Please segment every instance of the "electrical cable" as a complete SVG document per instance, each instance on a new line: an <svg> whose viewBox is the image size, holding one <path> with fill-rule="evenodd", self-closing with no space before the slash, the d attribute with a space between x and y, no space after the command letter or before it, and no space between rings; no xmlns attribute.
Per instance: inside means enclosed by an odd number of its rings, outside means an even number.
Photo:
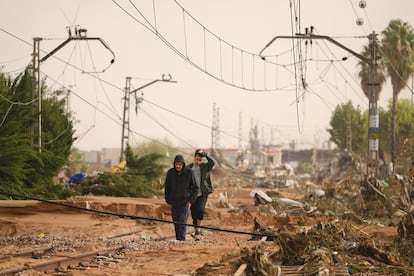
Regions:
<svg viewBox="0 0 414 276"><path fill-rule="evenodd" d="M234 85L230 82L225 80L223 77L223 73L221 68L220 76L217 76L212 73L205 70L199 65L190 59L188 57L186 54L182 53L167 40L159 31L155 32L154 30L155 28L151 22L147 19L137 6L130 0L129 1L133 7L145 21L150 27L149 27L144 24L134 16L123 8L121 8L123 11L141 25L148 29L160 39L169 48L179 56L196 68L219 81L231 86L239 88L245 90L259 92L265 92L274 91L274 89L268 89L268 90L244 87L240 85ZM220 48L223 43L230 47L233 45L228 43L215 35L214 33L210 31L206 28L209 33L215 37L220 43ZM184 10L187 15L203 28L205 27L199 22L190 14L176 1L175 1L178 6L183 10ZM236 48L249 54L249 52L234 46ZM111 0L119 7L121 7L115 0ZM222 61L222 57L220 57L220 64ZM256 54L250 53L254 56Z"/></svg>
<svg viewBox="0 0 414 276"><path fill-rule="evenodd" d="M340 63L340 65L343 69L354 82L358 87L362 89L360 84L352 74L346 69L342 63ZM335 57L335 60L339 60L338 59L334 54L328 45L326 41L323 41L324 44L329 51L331 55ZM358 93L354 88L353 90L356 96L358 96L363 103L366 103L366 101L361 95L361 93ZM346 79L342 73L341 72L341 71L336 68L335 64L333 64L333 65L336 70L341 76L345 81ZM321 46L319 48L326 57L328 57L328 55ZM317 41L314 42L318 45L319 45L319 42ZM316 27L314 30L317 31Z"/></svg>
<svg viewBox="0 0 414 276"><path fill-rule="evenodd" d="M136 220L143 220L162 223L175 224L183 225L193 227L197 225L184 223L168 220L148 217L132 215L118 213L85 208L61 202L47 200L29 196L12 193L2 190L0 190L0 193L9 197L19 198L27 200L33 200L41 202L48 204L61 206L63 207L70 208L92 213L99 214L108 215L117 217L122 218L126 218ZM276 236L271 234L263 233L256 233L236 230L230 229L225 229L217 227L206 226L200 225L201 226L196 226L200 228L214 231L253 236L275 238Z"/></svg>
<svg viewBox="0 0 414 276"><path fill-rule="evenodd" d="M292 15L292 0L290 0L290 15L291 21L292 49L292 54L294 61L294 74L295 88L296 108L296 114L298 131L301 135L303 129L301 128L299 116L299 107L298 105L299 101L298 84L297 77L296 56L297 54L295 44L293 37L295 34L294 30L294 26L298 25L293 23L296 22L297 17ZM293 7L294 13L296 13L296 11ZM296 32L297 34L297 30L296 28Z"/></svg>
<svg viewBox="0 0 414 276"><path fill-rule="evenodd" d="M180 141L187 145L191 148L196 148L195 146L189 143L188 142L177 135L172 131L171 131L160 122L155 117L150 114L142 107L141 106L141 111L149 118L163 129Z"/></svg>
<svg viewBox="0 0 414 276"><path fill-rule="evenodd" d="M116 115L120 120L121 118L120 114L118 114L116 110L116 109L113 104L106 90L103 85L102 80L96 72L96 79L99 80L99 83L104 94L112 109L114 115ZM87 43L88 48L91 59L92 65L93 63L93 68L96 69L95 64L91 51L90 46L89 48L89 43Z"/></svg>
<svg viewBox="0 0 414 276"><path fill-rule="evenodd" d="M27 55L17 58L15 58L10 60L2 61L0 61L0 64L12 63L18 61L28 59L26 58L31 57L31 55Z"/></svg>
<svg viewBox="0 0 414 276"><path fill-rule="evenodd" d="M352 0L349 0L349 2L352 8L357 19L360 18L356 10L354 4L353 6ZM360 26L365 34L367 34L367 33L362 23Z"/></svg>
<svg viewBox="0 0 414 276"><path fill-rule="evenodd" d="M2 121L0 123L0 127L3 126L9 114L9 113L14 105L20 105L25 106L30 105L32 104L38 100L38 98L36 98L27 102L18 102L12 101L7 98L1 94L0 93L0 98L4 99L4 100L10 104L10 105L7 110L3 117Z"/></svg>
<svg viewBox="0 0 414 276"><path fill-rule="evenodd" d="M177 113L164 107L162 107L150 101L146 100L145 101L159 108L175 115L183 118L192 122L210 129L212 127L205 124L195 120L183 115ZM239 137L235 135L233 135L229 133L219 130L220 133L234 138L239 139Z"/></svg>
<svg viewBox="0 0 414 276"><path fill-rule="evenodd" d="M121 124L95 105L91 103L87 100L69 88L65 88L77 97L86 103L94 109L94 115L97 111L109 118L112 121L118 124ZM89 72L86 73L86 74L98 80L102 83L104 83L110 86L115 88L120 91L123 91L123 89L111 83L106 81L95 75ZM84 72L84 70L78 67L73 65L68 62L54 56L51 56L61 62L67 66L75 69L80 72ZM33 46L29 43L9 32L0 27L0 30L6 33L16 39L28 45ZM76 141L78 142L88 133L95 127L95 123L89 127ZM59 80L51 77L43 72L40 72L45 76L52 80L54 84L60 84L63 88L65 85L59 82ZM140 136L144 138L156 142L160 142L150 138L138 132L131 130L131 131ZM207 128L211 127L201 123L184 116L181 117L199 124L204 126ZM222 132L222 133L234 138L238 139L239 138L226 132ZM169 110L158 105L155 106L159 107L172 113L173 111ZM37 101L37 98L27 104ZM177 116L179 114L174 112ZM1 94L0 97L4 98ZM162 143L160 144L167 145Z"/></svg>

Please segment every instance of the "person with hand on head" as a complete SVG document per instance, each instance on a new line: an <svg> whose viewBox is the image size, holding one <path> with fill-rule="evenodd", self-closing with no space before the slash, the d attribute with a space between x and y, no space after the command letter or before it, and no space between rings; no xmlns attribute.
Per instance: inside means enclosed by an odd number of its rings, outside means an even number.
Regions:
<svg viewBox="0 0 414 276"><path fill-rule="evenodd" d="M174 227L176 238L175 240L184 241L186 237L186 226L190 207L196 200L198 192L198 188L195 177L192 170L185 165L185 161L183 155L176 155L173 164L173 168L170 168L167 172L165 182L165 199L167 204L171 205L172 220L179 223L174 223Z"/></svg>
<svg viewBox="0 0 414 276"><path fill-rule="evenodd" d="M191 214L193 222L193 225L195 225L195 235L197 236L202 234L199 227L197 227L201 225L201 221L204 219L205 207L208 199L208 195L214 191L210 175L210 173L216 163L209 157L206 152L200 149L196 149L194 156L194 162L187 166L192 169L195 176L196 181L198 189L197 199L191 207Z"/></svg>

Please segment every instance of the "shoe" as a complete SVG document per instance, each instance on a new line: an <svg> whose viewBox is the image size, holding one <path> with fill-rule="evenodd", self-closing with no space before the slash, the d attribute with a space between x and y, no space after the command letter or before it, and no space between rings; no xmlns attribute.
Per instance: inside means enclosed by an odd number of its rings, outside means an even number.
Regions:
<svg viewBox="0 0 414 276"><path fill-rule="evenodd" d="M171 243L178 243L179 241L180 240L172 239L168 241Z"/></svg>
<svg viewBox="0 0 414 276"><path fill-rule="evenodd" d="M200 241L202 237L201 234L201 232L199 231L197 231L193 234L190 235L194 238L195 241Z"/></svg>

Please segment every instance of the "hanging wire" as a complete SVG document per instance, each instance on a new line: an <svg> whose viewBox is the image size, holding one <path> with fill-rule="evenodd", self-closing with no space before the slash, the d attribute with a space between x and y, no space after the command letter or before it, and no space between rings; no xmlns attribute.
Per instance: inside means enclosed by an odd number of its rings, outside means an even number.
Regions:
<svg viewBox="0 0 414 276"><path fill-rule="evenodd" d="M112 100L110 99L108 94L103 84L101 77L96 73L95 72L96 76L97 81L98 79L99 84L101 87L102 91L103 91L108 103L109 103L111 108L112 108L113 114L117 116L120 120L121 117L120 114L118 114L116 109L112 102ZM93 65L94 71L96 68L95 63L92 55L91 50L88 43L87 42L89 52L91 59L92 67Z"/></svg>
<svg viewBox="0 0 414 276"><path fill-rule="evenodd" d="M251 54L252 58L252 86L254 90L255 84L255 55L253 54Z"/></svg>
<svg viewBox="0 0 414 276"><path fill-rule="evenodd" d="M244 54L243 50L240 55L241 57L241 67L240 65L241 69L241 84L243 88L244 86L244 66L243 55L244 57L243 52Z"/></svg>
<svg viewBox="0 0 414 276"><path fill-rule="evenodd" d="M276 65L275 70L275 88L277 91L278 87L278 68ZM276 56L276 64L278 61L278 56Z"/></svg>
<svg viewBox="0 0 414 276"><path fill-rule="evenodd" d="M222 81L223 79L223 73L222 66L223 68L222 61L222 42L223 41L219 40L220 54L220 77Z"/></svg>
<svg viewBox="0 0 414 276"><path fill-rule="evenodd" d="M263 75L264 87L266 91L266 62L263 61L263 71L264 71Z"/></svg>
<svg viewBox="0 0 414 276"><path fill-rule="evenodd" d="M155 30L156 34L158 32L157 23L156 11L155 4L155 0L153 0L153 10L154 22Z"/></svg>
<svg viewBox="0 0 414 276"><path fill-rule="evenodd" d="M99 112L115 123L121 126L119 119L115 119L110 115L101 109L95 104L93 104L79 94L72 90L68 88L62 83L52 77L48 75L43 72L40 73L45 76L69 91L75 96L88 105L94 109L94 123L84 132L78 136L75 142L77 143L81 141L90 131L96 127L96 113ZM203 126L209 129L212 127L201 123L197 121L185 116L162 107L153 103L152 104L160 108L168 111L195 123ZM157 140L151 138L136 131L131 128L130 132L144 138L158 143L163 145L168 146L168 145ZM71 64L58 58L55 59L65 64L66 64L82 73L82 69ZM103 80L99 78L102 83L106 83L106 84L115 88L119 91L124 92L123 88L117 86L113 84ZM239 137L226 132L220 130L220 134L221 133L239 140ZM37 100L37 98L25 103L16 102L15 104L31 104ZM20 40L28 45L32 45L12 34L10 35ZM90 73L85 73L95 79L99 79L96 76ZM0 96L11 103L14 103L4 97L1 94ZM0 26L0 30L4 31L3 30ZM57 138L51 139L53 140Z"/></svg>
<svg viewBox="0 0 414 276"><path fill-rule="evenodd" d="M232 62L231 60L232 73L231 76L232 74L232 83L234 86L234 47L232 46L231 50L232 54L232 59L231 57Z"/></svg>
<svg viewBox="0 0 414 276"><path fill-rule="evenodd" d="M292 39L292 50L293 48L292 54L294 62L294 79L295 83L296 111L297 122L298 132L302 134L301 130L299 116L299 105L298 107L299 101L299 95L297 77L296 57L296 51L295 42L293 38ZM293 37L295 33L294 30L294 26L298 26L293 22L296 22L296 12L294 9L294 17L292 14L292 0L290 0L290 4L291 14L290 12L291 18L291 32Z"/></svg>
<svg viewBox="0 0 414 276"><path fill-rule="evenodd" d="M351 6L356 17L356 18L360 18L357 11L356 10L354 5L352 1L353 0L349 0L349 2ZM360 25L365 35L366 34L367 36L367 33L363 25L364 24Z"/></svg>
<svg viewBox="0 0 414 276"><path fill-rule="evenodd" d="M196 147L180 137L179 135L176 135L174 131L172 131L164 125L158 120L153 116L146 111L145 109L141 108L141 111L149 118L167 132L178 140L182 142L191 148L196 148Z"/></svg>
<svg viewBox="0 0 414 276"><path fill-rule="evenodd" d="M185 15L185 11L186 10L182 9L183 17L183 28L184 34L185 50L185 55L187 58L188 60L187 44L187 39L186 24Z"/></svg>
<svg viewBox="0 0 414 276"><path fill-rule="evenodd" d="M203 42L204 48L204 70L207 71L207 54L206 39L206 30L207 29L203 28L203 36L204 44Z"/></svg>
<svg viewBox="0 0 414 276"><path fill-rule="evenodd" d="M133 2L132 0L129 0L129 2L136 11L144 20L148 25L148 26L143 23L129 12L119 5L116 0L111 0L119 7L128 15L141 25L152 32L154 34L170 48L174 52L195 67L210 76L228 85L237 87L245 90L261 92L268 91L273 91L274 89L270 90L258 89L246 87L242 87L238 85L234 85L230 82L226 81L223 77L223 73L221 68L220 76L217 76L212 73L205 70L193 61L186 56L186 55L182 53L167 40L159 31L155 33L153 24L148 20L140 10ZM175 2L186 15L197 23L203 28L204 26L199 22L190 14L176 1ZM223 40L210 31L206 27L206 30L217 39L219 43L227 45L230 47L231 44ZM222 56L220 58L220 63L222 63ZM240 48L234 47L238 49ZM222 64L220 65L222 68ZM242 49L239 50L243 51ZM250 54L254 55L253 53Z"/></svg>

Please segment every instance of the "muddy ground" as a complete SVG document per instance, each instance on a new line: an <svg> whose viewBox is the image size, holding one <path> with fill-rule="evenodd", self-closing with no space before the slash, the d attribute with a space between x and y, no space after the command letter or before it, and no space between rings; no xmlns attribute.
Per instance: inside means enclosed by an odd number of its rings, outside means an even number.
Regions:
<svg viewBox="0 0 414 276"><path fill-rule="evenodd" d="M274 229L283 229L285 233L294 232L313 227L322 221L325 223L337 219L324 216L307 216L302 213L284 213L272 214L261 209L250 195L253 187L234 188L220 186L210 197L203 225L212 229L203 229L204 234L201 240L196 240L192 237L193 229L189 226L186 242L174 242L173 224L144 219L151 218L162 220L170 220L170 209L161 198L144 199L140 198L122 198L87 196L68 199L58 202L108 213L98 213L30 200L0 200L0 275L228 275L233 275L243 261L237 260L243 250L257 247L258 239L252 239L252 235L219 231L214 229L227 229L250 233L254 230L254 218L262 225ZM371 239L376 239L382 242L390 242L397 237L397 226L378 223L355 224L356 229ZM82 254L87 254L70 265L62 264L59 268L35 269L36 265L62 258L76 256ZM286 198L300 201L305 194L296 189L274 189L273 191ZM224 206L218 202L220 195L227 194L228 204ZM272 241L262 242L269 248L276 251L280 249ZM123 248L112 252L99 252L106 248ZM110 213L137 216L140 218L115 216Z"/></svg>

